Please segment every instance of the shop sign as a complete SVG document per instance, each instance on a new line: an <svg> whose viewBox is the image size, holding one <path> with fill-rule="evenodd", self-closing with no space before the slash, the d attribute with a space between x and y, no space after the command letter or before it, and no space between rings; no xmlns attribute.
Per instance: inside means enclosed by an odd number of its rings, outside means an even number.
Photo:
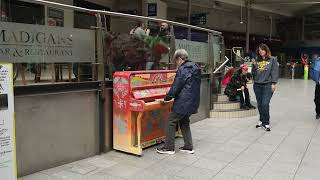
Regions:
<svg viewBox="0 0 320 180"><path fill-rule="evenodd" d="M16 23L0 22L0 57L4 57L16 63L38 63L81 62L95 62L95 35L94 31L90 30L57 27L49 26L35 25Z"/></svg>
<svg viewBox="0 0 320 180"><path fill-rule="evenodd" d="M13 82L13 75L12 64L2 63L0 61L0 174L1 180L17 180L16 152L16 147L15 129L14 106Z"/></svg>

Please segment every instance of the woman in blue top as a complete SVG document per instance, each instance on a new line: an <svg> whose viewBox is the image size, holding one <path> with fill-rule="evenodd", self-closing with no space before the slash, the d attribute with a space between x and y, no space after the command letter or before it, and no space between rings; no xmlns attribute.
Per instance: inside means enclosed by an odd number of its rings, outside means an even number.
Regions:
<svg viewBox="0 0 320 180"><path fill-rule="evenodd" d="M266 44L260 44L257 50L257 60L253 60L253 66L252 73L254 82L254 86L253 86L257 101L258 105L258 108L260 116L260 123L255 127L265 129L266 131L270 131L270 119L269 106L271 98L276 89L276 85L278 80L279 70L279 65L276 58L271 56L271 52L269 48Z"/></svg>

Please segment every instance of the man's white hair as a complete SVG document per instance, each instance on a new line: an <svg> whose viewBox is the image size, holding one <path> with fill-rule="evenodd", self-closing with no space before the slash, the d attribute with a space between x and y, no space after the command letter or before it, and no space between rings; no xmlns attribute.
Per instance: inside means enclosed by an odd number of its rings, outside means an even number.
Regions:
<svg viewBox="0 0 320 180"><path fill-rule="evenodd" d="M179 58L184 59L182 60L187 60L188 58L188 54L186 50L184 49L177 49L174 54L174 59Z"/></svg>

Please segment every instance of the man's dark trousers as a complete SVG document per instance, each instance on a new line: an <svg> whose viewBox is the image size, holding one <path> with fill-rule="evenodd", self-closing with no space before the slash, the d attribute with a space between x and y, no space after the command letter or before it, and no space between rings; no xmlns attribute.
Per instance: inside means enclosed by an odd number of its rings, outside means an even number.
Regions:
<svg viewBox="0 0 320 180"><path fill-rule="evenodd" d="M188 149L192 150L193 148L192 137L190 127L190 118L189 120L190 115L184 115L178 114L174 112L171 112L168 119L166 136L164 148L168 150L174 150L175 146L175 141L176 129L178 122L180 126L184 140L185 146L184 144L184 149Z"/></svg>

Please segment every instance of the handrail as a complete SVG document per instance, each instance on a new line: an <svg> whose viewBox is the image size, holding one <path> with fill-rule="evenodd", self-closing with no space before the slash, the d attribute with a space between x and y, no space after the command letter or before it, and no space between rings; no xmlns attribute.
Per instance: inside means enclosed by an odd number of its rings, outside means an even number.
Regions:
<svg viewBox="0 0 320 180"><path fill-rule="evenodd" d="M216 74L221 68L225 66L228 61L229 63L229 58L226 56L225 55L226 61L223 61L225 62L221 64L213 73L214 74Z"/></svg>
<svg viewBox="0 0 320 180"><path fill-rule="evenodd" d="M240 56L234 51L236 48L243 49L242 47L233 47L232 50L233 53L240 58L242 59L240 60L247 61L242 57Z"/></svg>
<svg viewBox="0 0 320 180"><path fill-rule="evenodd" d="M113 16L120 17L125 17L133 19L144 20L148 20L160 22L164 22L173 25L175 25L183 27L190 28L216 34L216 35L220 35L222 34L221 32L209 29L196 26L194 26L186 24L173 21L156 18L141 16L115 12L99 10L96 10L85 8L69 5L53 2L42 0L25 0L23 1L30 2L35 2L40 4L53 6L63 8L81 11L84 12L91 12Z"/></svg>

